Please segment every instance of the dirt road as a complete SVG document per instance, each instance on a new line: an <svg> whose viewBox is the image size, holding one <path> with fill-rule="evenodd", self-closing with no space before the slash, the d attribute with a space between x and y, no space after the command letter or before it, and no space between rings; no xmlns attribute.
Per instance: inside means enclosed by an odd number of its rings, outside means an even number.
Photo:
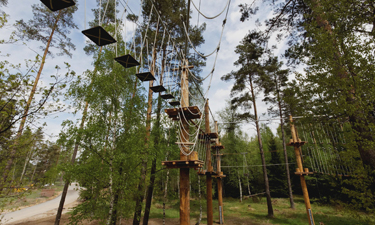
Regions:
<svg viewBox="0 0 375 225"><path fill-rule="evenodd" d="M61 194L57 197L49 201L36 205L16 211L1 215L5 217L1 220L2 224L14 224L15 222L28 221L36 220L40 218L45 218L43 217L55 215L61 199ZM79 192L77 187L73 184L69 187L65 202L63 213L65 213L69 207L74 205L79 196Z"/></svg>

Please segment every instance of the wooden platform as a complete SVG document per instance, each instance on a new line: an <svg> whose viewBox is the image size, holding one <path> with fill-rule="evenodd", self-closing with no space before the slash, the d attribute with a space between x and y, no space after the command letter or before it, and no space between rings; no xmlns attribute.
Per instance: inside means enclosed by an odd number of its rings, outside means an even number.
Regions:
<svg viewBox="0 0 375 225"><path fill-rule="evenodd" d="M218 175L214 175L211 177L218 178L222 178L226 177L226 175L220 174Z"/></svg>
<svg viewBox="0 0 375 225"><path fill-rule="evenodd" d="M202 115L198 107L196 106L190 106L192 107L175 108L169 109L165 109L165 111L168 115L170 119L171 117L173 120L177 120L178 118L183 117L189 120L193 119L197 119L201 118ZM182 113L184 113L184 115L179 115Z"/></svg>
<svg viewBox="0 0 375 225"><path fill-rule="evenodd" d="M187 161L181 160L175 160L173 161L162 161L162 165L166 167L167 168L202 168L204 163L202 160L191 160Z"/></svg>
<svg viewBox="0 0 375 225"><path fill-rule="evenodd" d="M224 149L226 148L222 145L214 145L210 147L212 148L211 149L215 150L218 149Z"/></svg>
<svg viewBox="0 0 375 225"><path fill-rule="evenodd" d="M295 174L298 175L303 176L307 175L311 175L315 173L314 172L310 172L308 168L304 168L304 171L303 172L299 170L301 169L297 168L296 167L296 171Z"/></svg>
<svg viewBox="0 0 375 225"><path fill-rule="evenodd" d="M293 139L290 139L289 143L285 144L288 146L302 146L307 143L307 142L299 140L300 141L294 142Z"/></svg>

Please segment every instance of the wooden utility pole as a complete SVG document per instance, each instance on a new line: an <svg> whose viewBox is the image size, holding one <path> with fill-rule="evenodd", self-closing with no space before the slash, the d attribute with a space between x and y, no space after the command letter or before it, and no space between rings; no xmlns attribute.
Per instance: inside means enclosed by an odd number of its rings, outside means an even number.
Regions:
<svg viewBox="0 0 375 225"><path fill-rule="evenodd" d="M223 206L222 189L222 183L221 160L221 156L219 153L219 148L216 148L216 153L217 171L217 179L218 197L218 201L219 219L219 224L224 224ZM218 128L217 121L215 121L215 132L218 133ZM219 138L217 138L216 141L216 146L218 146L220 145Z"/></svg>
<svg viewBox="0 0 375 225"><path fill-rule="evenodd" d="M194 119L200 119L202 115L198 107L196 106L189 106L188 74L188 69L193 67L188 65L188 61L183 62L185 65L180 68L176 69L177 70L182 69L181 84L181 107L177 108L165 109L165 111L172 120L177 121L177 120L181 121L180 130L180 142L176 142L176 144L180 145L180 160L167 161L163 161L162 165L169 169L170 168L176 168L180 169L179 187L180 195L180 225L190 225L190 193L189 170L190 168L199 169L203 167L203 161L198 159L198 155L196 151L191 152L188 146L195 145L189 142L189 126L188 121L192 121Z"/></svg>
<svg viewBox="0 0 375 225"><path fill-rule="evenodd" d="M207 198L207 225L212 225L213 223L213 214L212 193L212 177L213 169L211 159L211 143L210 138L208 138L206 144L206 163L207 167L206 178ZM211 133L210 129L209 118L209 101L207 98L205 106L205 130L206 134L207 134Z"/></svg>
<svg viewBox="0 0 375 225"><path fill-rule="evenodd" d="M180 221L180 225L190 225L190 191L189 184L190 186L189 176L190 168L180 168ZM189 107L189 97L188 68L182 70L181 85L181 108ZM180 138L181 142L189 142L189 126L186 120L182 120ZM180 160L188 161L188 157L180 151ZM182 145L182 150L187 153L189 152L189 149ZM185 60L186 67L188 66L188 62Z"/></svg>
<svg viewBox="0 0 375 225"><path fill-rule="evenodd" d="M289 116L291 129L292 138L289 143L288 146L294 146L294 150L297 164L298 168L295 170L297 171L295 174L299 175L301 183L306 210L309 222L310 225L315 225L313 217L312 209L311 208L309 196L306 183L304 176L309 174L313 174L314 173L308 171L308 168L303 169L302 161L300 152L300 147L306 143L302 141L298 138L298 135L295 129L292 116L291 115Z"/></svg>

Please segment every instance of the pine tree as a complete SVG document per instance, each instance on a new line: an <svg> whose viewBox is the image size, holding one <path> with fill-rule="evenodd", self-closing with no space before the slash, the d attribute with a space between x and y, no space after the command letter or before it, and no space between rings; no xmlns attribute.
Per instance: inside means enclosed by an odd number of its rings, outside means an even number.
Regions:
<svg viewBox="0 0 375 225"><path fill-rule="evenodd" d="M265 73L262 75L260 84L264 90L265 98L262 100L271 105L268 109L269 114L279 116L280 118L280 125L282 136L283 147L285 163L289 194L291 207L293 209L295 208L294 203L291 184L287 153L286 148L285 134L284 127L284 120L283 116L285 113L285 104L283 100L285 95L284 89L288 86L287 85L289 70L282 70L281 68L283 64L279 62L277 57L270 57L267 61L265 67Z"/></svg>
<svg viewBox="0 0 375 225"><path fill-rule="evenodd" d="M264 155L262 140L260 132L258 112L256 106L256 95L255 97L256 88L253 84L259 83L261 75L264 69L260 62L260 59L266 51L260 46L260 37L258 33L253 32L246 35L239 45L236 48L235 52L239 55L239 59L233 64L241 68L237 71L233 71L221 78L226 81L232 80L236 81L231 91L231 95L235 96L239 95L239 97L232 97L232 103L234 108L242 108L244 112L237 115L238 119L248 121L254 121L256 125L259 148L262 160L264 181L267 199L268 213L268 217L273 217L273 211L270 192L266 166ZM252 105L253 106L254 114L249 113ZM251 93L243 91L249 87Z"/></svg>

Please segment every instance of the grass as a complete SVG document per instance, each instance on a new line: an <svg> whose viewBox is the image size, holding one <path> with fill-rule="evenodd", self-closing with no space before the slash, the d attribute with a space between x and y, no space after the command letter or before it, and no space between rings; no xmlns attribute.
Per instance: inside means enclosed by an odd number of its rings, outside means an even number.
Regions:
<svg viewBox="0 0 375 225"><path fill-rule="evenodd" d="M0 209L4 210L5 212L8 211L13 211L18 209L27 207L45 202L58 196L62 190L63 189L63 185L56 185L51 187L53 188L51 189L55 189L55 194L51 197L49 198L45 197L41 197L41 192L42 188L40 189L31 189L27 191L17 193L16 192L14 196L10 196L6 198L1 199L0 204Z"/></svg>
<svg viewBox="0 0 375 225"><path fill-rule="evenodd" d="M289 199L277 198L273 199L274 218L267 218L267 208L266 199L262 198L259 202L254 202L250 199L244 200L241 204L238 199L226 198L224 200L224 216L226 224L247 224L266 225L270 224L291 225L295 225L308 224L308 220L305 207L302 196L294 196L296 210L290 209ZM312 208L315 224L334 225L353 225L357 224L366 225L375 224L375 215L367 215L361 212L345 210L337 206L321 205L317 203L312 203ZM179 218L179 204L178 200L171 200L166 203L166 218ZM154 199L150 215L151 218L163 218L162 201ZM199 200L192 200L190 204L191 206L191 219L196 221L199 217ZM215 199L213 202L214 210L214 221L218 222L218 212L217 207L218 203ZM202 223L206 223L206 201L202 199L203 216Z"/></svg>

